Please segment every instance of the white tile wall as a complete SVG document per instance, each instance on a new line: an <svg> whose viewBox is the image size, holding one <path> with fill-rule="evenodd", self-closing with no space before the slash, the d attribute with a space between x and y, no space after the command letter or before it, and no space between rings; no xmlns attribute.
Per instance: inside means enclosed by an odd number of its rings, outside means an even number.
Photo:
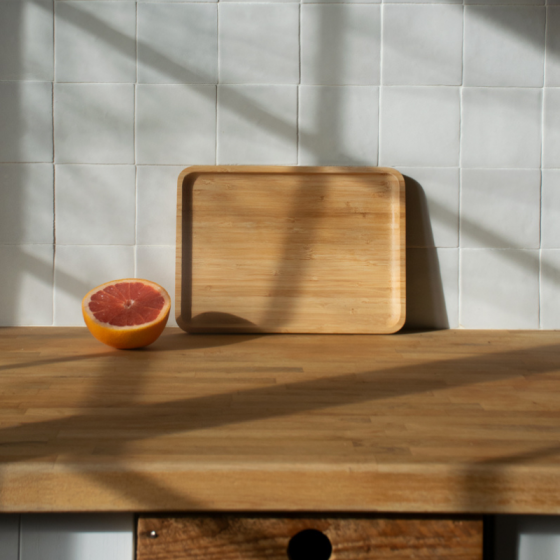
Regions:
<svg viewBox="0 0 560 560"><path fill-rule="evenodd" d="M462 173L461 192L461 247L472 248L527 248L538 249L540 242L541 177L540 170L514 170L464 169ZM515 223L517 228L511 229L511 223Z"/></svg>
<svg viewBox="0 0 560 560"><path fill-rule="evenodd" d="M542 248L551 249L560 249L560 170L543 170L542 177L542 221L541 226Z"/></svg>
<svg viewBox="0 0 560 560"><path fill-rule="evenodd" d="M214 164L216 148L216 87L204 85L189 86L185 85L138 85L136 100L136 159L138 164Z"/></svg>
<svg viewBox="0 0 560 560"><path fill-rule="evenodd" d="M539 168L541 164L542 133L541 129L542 109L542 90L531 88L464 88L462 96L462 166L476 168Z"/></svg>
<svg viewBox="0 0 560 560"><path fill-rule="evenodd" d="M100 1L95 3L85 2L56 2L56 81L61 82L111 82L132 83L136 82L136 62L135 58L136 48L136 7L134 3Z"/></svg>
<svg viewBox="0 0 560 560"><path fill-rule="evenodd" d="M543 139L543 167L548 168L560 168L560 88L546 88L544 98L544 115L543 124L544 128Z"/></svg>
<svg viewBox="0 0 560 560"><path fill-rule="evenodd" d="M138 5L138 81L142 83L200 83L213 84L217 83L218 67L217 6L213 4L156 3Z"/></svg>
<svg viewBox="0 0 560 560"><path fill-rule="evenodd" d="M295 84L299 82L299 6L295 4L272 3L264 4L240 3L224 3L220 8L219 37L220 47L218 57L220 82L238 84L248 83Z"/></svg>
<svg viewBox="0 0 560 560"><path fill-rule="evenodd" d="M53 245L41 244L33 245L0 245L0 287L0 326L18 326L22 325L39 326L51 325L53 321Z"/></svg>
<svg viewBox="0 0 560 560"><path fill-rule="evenodd" d="M460 307L459 324L465 328L502 329L539 329L539 250L497 249L463 249L461 253L460 294Z"/></svg>
<svg viewBox="0 0 560 560"><path fill-rule="evenodd" d="M88 289L106 280L138 274L161 281L172 293L175 234L176 177L182 168L194 164L394 165L408 177L409 326L479 328L558 328L560 208L560 0L219 0L112 0L0 0L0 247L1 267L0 324L82 324L79 302Z"/></svg>
<svg viewBox="0 0 560 560"><path fill-rule="evenodd" d="M376 165L378 158L378 136L379 123L378 109L379 87L357 87L301 86L299 102L299 164L304 165Z"/></svg>
<svg viewBox="0 0 560 560"><path fill-rule="evenodd" d="M413 166L444 167L459 166L460 116L460 90L455 87L388 87L382 89L381 99L380 132L380 164L388 166Z"/></svg>
<svg viewBox="0 0 560 560"><path fill-rule="evenodd" d="M47 244L52 245L54 241L53 196L53 164L0 164L0 230L0 244Z"/></svg>
<svg viewBox="0 0 560 560"><path fill-rule="evenodd" d="M560 250L552 249L543 249L541 253L541 267L540 314L541 328L548 329L560 329Z"/></svg>
<svg viewBox="0 0 560 560"><path fill-rule="evenodd" d="M177 186L177 177L184 168L180 166L139 166L137 171L136 240L139 245L174 245L176 238Z"/></svg>
<svg viewBox="0 0 560 560"><path fill-rule="evenodd" d="M52 49L46 49L44 45L52 45L53 39L53 3L49 0L38 0L34 1L10 1L0 2L0 80L24 80L53 81L53 62Z"/></svg>
<svg viewBox="0 0 560 560"><path fill-rule="evenodd" d="M380 65L380 44L381 26L379 6L367 4L358 5L344 4L312 4L301 7L301 83L308 85L379 85Z"/></svg>
<svg viewBox="0 0 560 560"><path fill-rule="evenodd" d="M48 82L14 81L0 81L0 162L52 162L53 155L52 90L52 84Z"/></svg>
<svg viewBox="0 0 560 560"><path fill-rule="evenodd" d="M218 90L217 164L262 164L297 165L297 86L285 85L219 85Z"/></svg>
<svg viewBox="0 0 560 560"><path fill-rule="evenodd" d="M21 516L20 538L21 542L19 560L134 560L134 516L129 514L26 514Z"/></svg>
<svg viewBox="0 0 560 560"><path fill-rule="evenodd" d="M135 226L136 172L134 166L86 165L56 165L56 226L57 244L64 245L135 245Z"/></svg>
<svg viewBox="0 0 560 560"><path fill-rule="evenodd" d="M515 6L467 6L465 10L465 35L464 86L500 86L541 87L543 83L544 70L545 8L541 7ZM518 39L522 34L523 40Z"/></svg>
<svg viewBox="0 0 560 560"><path fill-rule="evenodd" d="M383 28L384 32L383 69L383 84L388 85L462 85L463 26L463 7L458 5L389 5L384 8Z"/></svg>
<svg viewBox="0 0 560 560"><path fill-rule="evenodd" d="M55 161L59 163L134 164L134 86L130 84L55 84L54 115Z"/></svg>
<svg viewBox="0 0 560 560"><path fill-rule="evenodd" d="M547 53L546 60L546 69L545 73L547 86L560 86L560 7L551 7L547 7L547 23L546 46Z"/></svg>

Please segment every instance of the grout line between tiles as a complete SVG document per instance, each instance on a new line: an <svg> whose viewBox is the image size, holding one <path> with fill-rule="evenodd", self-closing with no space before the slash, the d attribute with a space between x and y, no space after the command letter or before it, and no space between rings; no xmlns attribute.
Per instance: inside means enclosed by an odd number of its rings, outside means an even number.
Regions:
<svg viewBox="0 0 560 560"><path fill-rule="evenodd" d="M301 139L300 135L301 113L301 96L302 74L302 25L303 13L302 6L300 3L299 10L298 49L299 81L296 87L296 165L300 166L300 151Z"/></svg>
<svg viewBox="0 0 560 560"><path fill-rule="evenodd" d="M52 159L53 199L52 209L53 215L53 239L52 248L53 252L52 259L52 274L51 278L52 282L52 325L55 325L55 302L56 292L55 279L56 265L57 234L56 194L56 153L55 130L55 92L56 70L56 2L53 1L53 49L52 53L53 59L53 71L51 87L52 95ZM20 555L21 553L21 541L20 543ZM20 540L21 538L21 529L20 531Z"/></svg>
<svg viewBox="0 0 560 560"><path fill-rule="evenodd" d="M298 85L297 83L244 82L206 82L202 83L176 82L169 83L149 82L133 82L129 81L125 82L71 82L57 81L56 84L65 85L86 85L101 86L128 85L142 85L166 87L179 86L208 86L225 85L248 86L275 86ZM511 90L521 89L524 90L542 90L544 86L502 86L498 85L492 86L468 86L457 84L414 84L382 84L386 88L439 88L452 88L463 87L466 89L488 89ZM315 84L302 84L309 87L326 87L339 88L351 87L360 88L377 87L381 84L376 83L362 84L352 84L354 83L342 84L317 83ZM0 83L44 83L53 84L53 81L41 80L0 80ZM560 89L560 86L545 86L550 89ZM98 0L101 1L110 1L114 2L118 0ZM86 0L75 0L82 2ZM62 0L66 2L70 0Z"/></svg>
<svg viewBox="0 0 560 560"><path fill-rule="evenodd" d="M382 99L382 90L384 86L383 73L384 40L384 5L381 3L380 10L380 44L379 67L378 105L377 107L378 113L378 131L377 154L377 165L380 165L381 143L381 121Z"/></svg>
<svg viewBox="0 0 560 560"><path fill-rule="evenodd" d="M218 2L216 6L216 12L217 52L217 61L216 92L215 121L215 163L218 164L219 138L218 140L219 132L219 111L218 113L219 104L220 88L217 86L221 84L221 76L220 53L221 48L220 35L220 3Z"/></svg>
<svg viewBox="0 0 560 560"><path fill-rule="evenodd" d="M543 87L541 97L541 162L540 185L539 243L539 258L538 281L538 324L540 329L543 329L542 320L542 261L543 257L542 248L543 203L543 185L544 163L545 133L545 118L546 77L546 73L548 53L547 48L549 28L549 9L547 4L545 11L544 51L543 64Z"/></svg>

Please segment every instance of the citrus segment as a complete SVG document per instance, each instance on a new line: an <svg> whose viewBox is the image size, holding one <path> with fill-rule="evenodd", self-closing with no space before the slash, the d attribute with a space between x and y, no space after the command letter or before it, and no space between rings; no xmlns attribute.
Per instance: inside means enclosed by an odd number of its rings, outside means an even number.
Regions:
<svg viewBox="0 0 560 560"><path fill-rule="evenodd" d="M82 309L85 321L91 333L99 340L111 346L118 348L136 348L146 346L157 339L166 325L171 305L171 301L166 291L156 283L140 279L123 279L106 283L88 292L82 302Z"/></svg>

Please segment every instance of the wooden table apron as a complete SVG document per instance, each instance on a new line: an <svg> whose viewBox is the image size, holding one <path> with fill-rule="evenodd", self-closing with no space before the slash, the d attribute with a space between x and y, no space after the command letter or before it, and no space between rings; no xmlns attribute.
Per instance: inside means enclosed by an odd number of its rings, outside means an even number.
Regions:
<svg viewBox="0 0 560 560"><path fill-rule="evenodd" d="M118 351L102 346L81 328L0 328L0 510L4 512L58 511L213 512L388 512L465 514L478 513L560 513L560 397L560 332L448 331L386 335L189 335L170 328L152 347L137 351Z"/></svg>

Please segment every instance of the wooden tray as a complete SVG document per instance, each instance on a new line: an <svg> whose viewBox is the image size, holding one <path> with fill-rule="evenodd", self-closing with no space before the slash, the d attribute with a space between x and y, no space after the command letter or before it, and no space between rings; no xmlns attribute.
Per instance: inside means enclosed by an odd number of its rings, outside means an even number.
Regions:
<svg viewBox="0 0 560 560"><path fill-rule="evenodd" d="M186 168L178 178L176 305L178 325L187 332L340 333L391 333L401 329L405 319L405 197L403 176L391 168L209 166Z"/></svg>

